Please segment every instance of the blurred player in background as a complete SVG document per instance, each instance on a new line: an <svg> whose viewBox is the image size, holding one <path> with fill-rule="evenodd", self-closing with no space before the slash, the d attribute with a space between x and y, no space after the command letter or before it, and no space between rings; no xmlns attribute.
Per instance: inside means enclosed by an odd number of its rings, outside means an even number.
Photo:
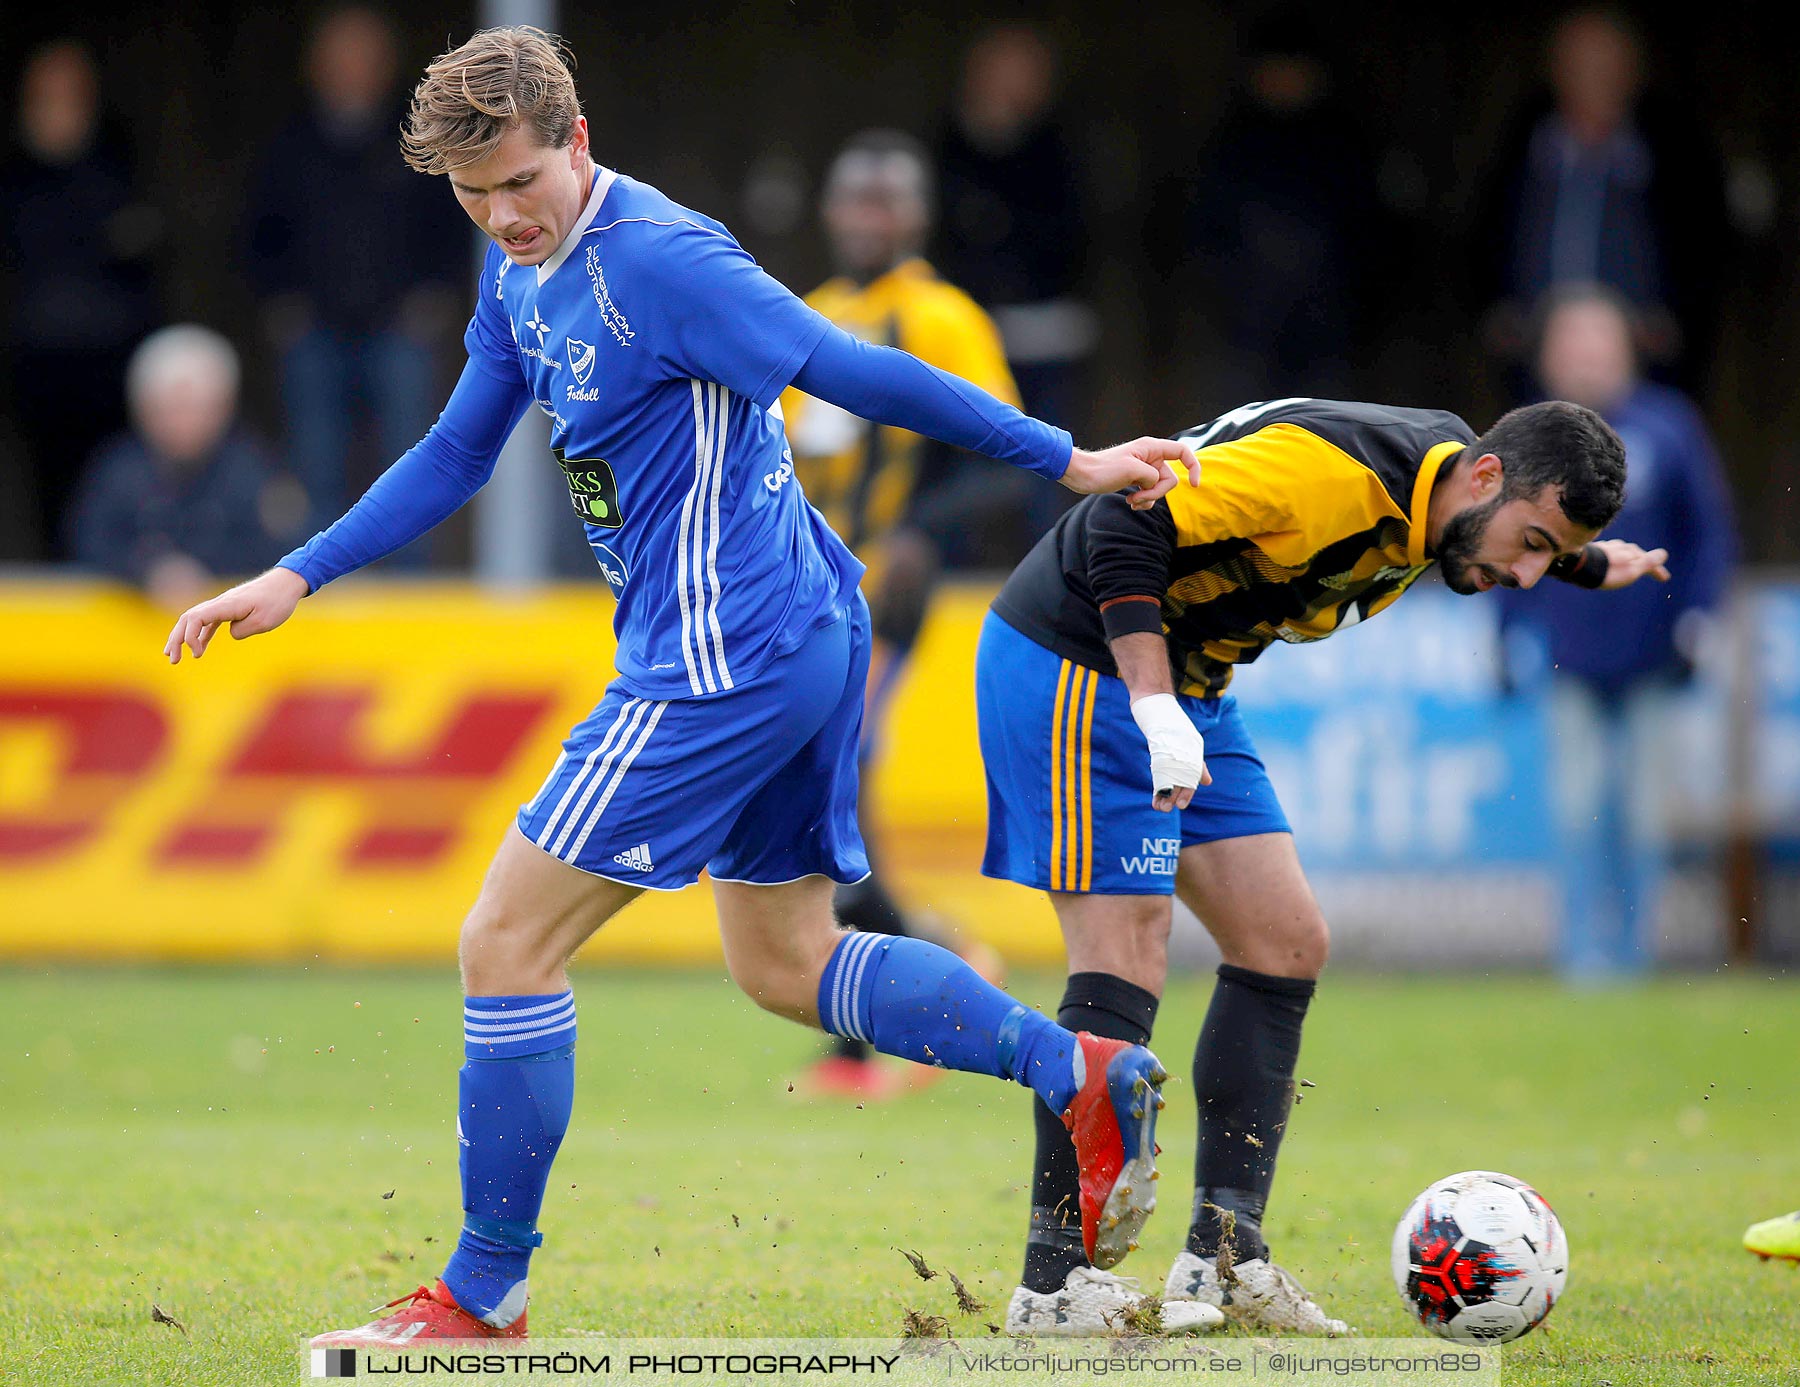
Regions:
<svg viewBox="0 0 1800 1387"><path fill-rule="evenodd" d="M1547 574L1589 587L1624 588L1649 573L1666 581L1665 552L1596 538L1622 504L1625 449L1598 414L1557 402L1512 412L1481 437L1451 413L1304 398L1244 406L1185 436L1199 452L1203 478L1140 512L1112 496L1077 503L1013 573L987 617L976 660L979 720L990 807L985 873L1047 891L1066 939L1070 976L1058 1016L1064 1025L1141 1043L1150 1035L1166 975L1172 894L1178 894L1216 939L1224 959L1194 1054L1193 1083L1200 1116L1189 1240L1166 1278L1166 1306L1201 1302L1254 1329L1346 1333L1272 1258L1260 1228L1289 1111L1304 1018L1328 952L1328 927L1303 875L1287 821L1227 686L1234 666L1254 660L1272 641L1316 641L1387 608L1435 562L1455 592L1531 587ZM1040 1103L1024 1276L1007 1312L1009 1333L1099 1333L1131 1294L1128 1284L1091 1268L1072 1218L1077 1176L1066 1133Z"/></svg>
<svg viewBox="0 0 1800 1387"><path fill-rule="evenodd" d="M1607 420L1626 447L1630 486L1618 523L1627 532L1655 534L1682 557L1670 583L1607 599L1563 585L1531 597L1511 591L1500 594L1511 683L1549 681L1556 760L1558 847L1563 866L1564 900L1557 960L1566 977L1590 980L1640 973L1654 958L1656 919L1667 867L1672 738L1678 736L1677 699L1702 662L1728 591L1737 546L1732 505L1720 461L1698 409L1683 393L1641 378L1634 343L1633 310L1620 295L1599 285L1556 290L1543 309L1536 373L1549 396L1586 405Z"/></svg>
<svg viewBox="0 0 1800 1387"><path fill-rule="evenodd" d="M878 754L885 712L908 662L941 569L938 535L981 507L982 496L962 478L945 477L924 496L935 442L908 430L876 424L790 387L781 400L796 473L808 498L869 569L863 582L871 610L873 640L860 750L865 770ZM931 178L923 147L902 132L875 130L856 135L839 153L826 180L822 212L837 273L805 301L840 328L865 341L897 347L1016 406L1018 397L997 330L985 312L963 292L940 279L920 254L933 218ZM841 920L857 929L894 934L923 934L954 949L992 981L999 981L1000 961L994 952L939 919L903 910L880 878L883 855L869 785L864 778L858 815L873 870L863 881L839 887L834 905ZM903 1072L876 1062L867 1043L846 1036L801 1079L809 1093L886 1097L904 1082ZM983 476L973 470L963 477L978 484ZM940 1072L915 1068L915 1079Z"/></svg>
<svg viewBox="0 0 1800 1387"><path fill-rule="evenodd" d="M573 1110L576 1013L565 965L589 936L646 889L677 890L710 873L728 971L763 1008L894 1055L1027 1083L1068 1120L1082 1158L1084 1244L1103 1266L1124 1257L1149 1211L1160 1066L1145 1048L1067 1032L993 987L948 951L918 939L840 931L831 909L832 888L868 872L856 821L857 751L870 644L861 565L804 500L774 405L787 384L852 411L1010 461L1082 491L1143 488L1128 504L1148 505L1176 481L1167 460L1193 454L1170 440L1142 440L1094 455L1074 448L1069 436L904 353L846 335L766 275L720 224L593 160L566 46L535 28L487 29L433 62L415 91L402 146L415 170L445 175L461 207L490 239L465 340L469 360L438 422L338 521L264 575L183 613L164 653L201 655L224 624L237 639L281 626L306 595L429 531L486 483L506 439L534 400L552 420L553 454L616 600L617 675L503 840L461 935L465 1048L457 1118L463 1193L462 1233L441 1278L395 1301L371 1325L316 1337L314 1347L525 1336L529 1265L547 1180ZM611 1035L602 1053L617 1064L634 1038Z"/></svg>

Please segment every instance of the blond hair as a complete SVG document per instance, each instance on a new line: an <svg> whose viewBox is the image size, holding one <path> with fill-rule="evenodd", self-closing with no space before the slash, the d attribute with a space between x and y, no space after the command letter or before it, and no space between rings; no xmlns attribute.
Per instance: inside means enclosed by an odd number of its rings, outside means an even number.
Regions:
<svg viewBox="0 0 1800 1387"><path fill-rule="evenodd" d="M564 39L530 26L503 26L479 31L458 47L435 58L413 92L402 147L408 165L429 174L446 173L489 157L510 129L528 123L543 144L555 149L568 146L581 113L572 72L575 59Z"/></svg>

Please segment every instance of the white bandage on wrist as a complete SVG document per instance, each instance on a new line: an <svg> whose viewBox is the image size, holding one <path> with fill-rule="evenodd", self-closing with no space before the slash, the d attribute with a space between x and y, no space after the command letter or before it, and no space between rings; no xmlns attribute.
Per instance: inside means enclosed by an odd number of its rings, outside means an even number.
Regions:
<svg viewBox="0 0 1800 1387"><path fill-rule="evenodd" d="M1178 788L1195 788L1200 785L1204 766L1204 740L1174 695L1166 693L1143 696L1130 702L1131 712L1149 745L1153 790L1160 793Z"/></svg>

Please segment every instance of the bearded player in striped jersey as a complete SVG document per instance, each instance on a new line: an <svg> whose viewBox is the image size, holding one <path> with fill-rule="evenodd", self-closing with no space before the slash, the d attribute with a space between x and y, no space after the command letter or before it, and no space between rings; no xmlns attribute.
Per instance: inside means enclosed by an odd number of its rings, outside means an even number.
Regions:
<svg viewBox="0 0 1800 1387"><path fill-rule="evenodd" d="M165 650L202 656L222 625L239 638L274 630L324 584L395 550L450 515L488 479L505 439L533 401L546 413L571 502L616 598L617 675L502 843L461 935L465 1048L457 1106L463 1197L460 1237L441 1277L392 1303L371 1325L316 1337L315 1348L524 1336L528 1274L547 1179L572 1111L575 1005L564 965L592 933L644 890L675 890L710 872L730 974L764 1008L898 1056L1017 1080L1065 1118L1081 1153L1086 1254L1103 1267L1124 1256L1149 1210L1160 1065L1144 1047L1068 1032L992 987L950 952L921 940L839 930L831 892L868 871L856 821L857 747L871 637L859 563L802 496L774 402L788 384L855 413L1008 461L1086 493L1138 488L1126 505L1149 506L1177 482L1170 461L1194 465L1187 446L1149 438L1094 454L1073 448L1069 436L908 355L847 336L763 273L721 225L594 161L565 47L537 29L485 30L434 62L415 91L403 147L415 170L445 176L462 208L489 237L461 378L436 425L343 518L263 575L181 615Z"/></svg>
<svg viewBox="0 0 1800 1387"><path fill-rule="evenodd" d="M1206 1305L1253 1329L1332 1335L1348 1332L1272 1260L1261 1226L1290 1109L1302 1024L1328 951L1328 928L1302 873L1287 821L1227 686L1233 670L1275 643L1321 640L1388 607L1435 563L1456 593L1530 587L1546 576L1607 589L1666 574L1666 552L1597 537L1621 507L1626 473L1623 445L1597 413L1560 401L1514 410L1479 437L1454 414L1307 398L1248 405L1182 437L1196 448L1204 476L1141 511L1114 497L1092 497L1072 508L1016 569L989 612L977 655L979 722L990 804L985 873L1047 891L1067 943L1069 977L1058 1020L1112 1038L1148 1041L1165 979L1172 895L1178 895L1215 937L1224 959L1192 1062L1199 1117L1191 1230L1165 1281L1165 1312ZM1079 1231L1076 1162L1064 1128L1038 1103L1031 1219L1022 1279L1007 1312L1010 1333L1100 1333L1103 1318L1074 1312L1102 1300Z"/></svg>

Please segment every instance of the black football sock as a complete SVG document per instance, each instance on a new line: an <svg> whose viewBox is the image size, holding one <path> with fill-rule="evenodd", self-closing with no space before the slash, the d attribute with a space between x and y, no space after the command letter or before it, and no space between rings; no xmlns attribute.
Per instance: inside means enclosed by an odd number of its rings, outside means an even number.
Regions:
<svg viewBox="0 0 1800 1387"><path fill-rule="evenodd" d="M865 1042L849 1037L839 1036L833 1038L830 1048L832 1057L864 1061L869 1060L873 1054L872 1047Z"/></svg>
<svg viewBox="0 0 1800 1387"><path fill-rule="evenodd" d="M834 894L834 912L844 924L852 928L869 932L905 936L910 935L903 912L888 893L877 875L872 873L861 881L850 885L840 885Z"/></svg>
<svg viewBox="0 0 1800 1387"><path fill-rule="evenodd" d="M848 927L869 932L905 936L910 935L904 916L876 875L872 874L858 883L838 886L834 898L834 910L839 919ZM837 1057L868 1061L874 1053L871 1046L852 1037L834 1037L832 1053Z"/></svg>
<svg viewBox="0 0 1800 1387"><path fill-rule="evenodd" d="M1223 963L1194 1055L1193 1084L1199 1112L1194 1205L1187 1245L1190 1251L1207 1259L1217 1256L1225 1222L1224 1211L1232 1215L1234 1257L1241 1261L1268 1256L1261 1224L1294 1094L1294 1077L1305 1014L1316 987L1314 980L1274 977Z"/></svg>
<svg viewBox="0 0 1800 1387"><path fill-rule="evenodd" d="M1032 1102L1036 1144L1033 1172L1031 1218L1022 1279L1025 1288L1041 1294L1062 1290L1070 1270L1087 1262L1082 1240L1079 1198L1079 1170L1072 1138L1060 1119L1041 1100ZM1153 993L1114 975L1096 972L1071 974L1056 1018L1063 1028L1143 1045L1150 1038L1159 1002Z"/></svg>

